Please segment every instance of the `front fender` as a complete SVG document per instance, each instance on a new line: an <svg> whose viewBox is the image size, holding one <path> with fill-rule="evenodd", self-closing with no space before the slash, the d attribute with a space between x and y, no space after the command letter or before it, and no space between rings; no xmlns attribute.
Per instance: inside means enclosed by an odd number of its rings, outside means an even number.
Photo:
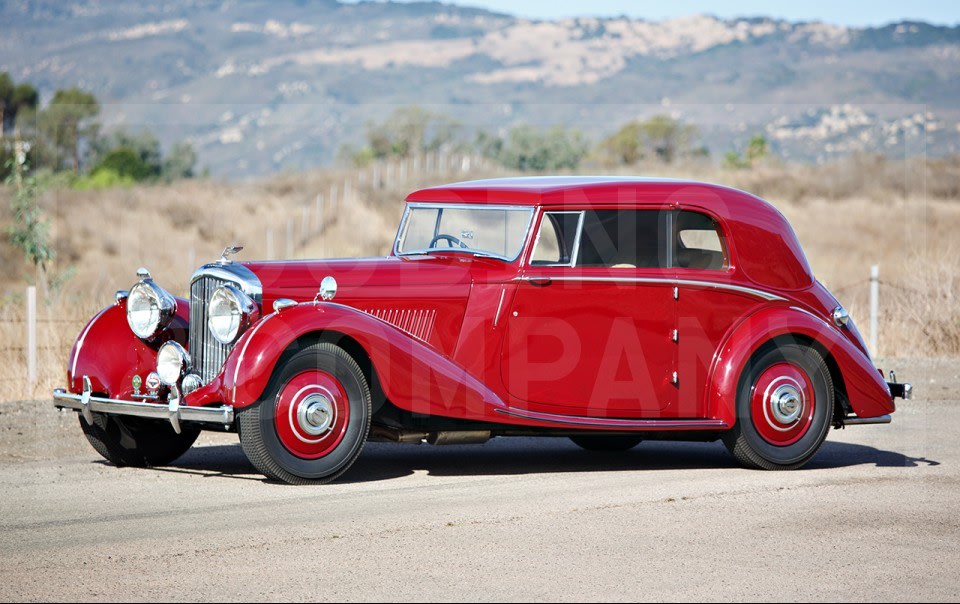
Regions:
<svg viewBox="0 0 960 604"><path fill-rule="evenodd" d="M866 355L833 326L805 310L794 307L777 307L761 310L745 319L726 340L714 362L708 384L708 408L713 417L733 425L736 420L736 395L740 376L750 357L764 344L774 338L787 335L802 336L818 343L835 361L853 411L860 417L876 417L893 412L895 407L888 385Z"/></svg>
<svg viewBox="0 0 960 604"><path fill-rule="evenodd" d="M186 346L189 311L189 302L177 297L177 311L168 328L154 341L147 343L133 334L127 322L125 299L114 305L105 308L91 319L77 337L69 358L67 370L68 390L74 393L81 393L83 376L89 376L94 392L105 394L112 398L127 398L133 393L132 379L135 374L143 378L156 368L156 354L160 345L171 338Z"/></svg>
<svg viewBox="0 0 960 604"><path fill-rule="evenodd" d="M499 396L463 368L425 343L388 323L350 307L328 302L301 304L266 317L240 339L225 363L220 388L223 401L239 409L246 407L260 399L280 358L289 347L305 336L324 333L352 338L366 351L385 395L394 405L410 412L478 420L493 420L495 408L507 408Z"/></svg>

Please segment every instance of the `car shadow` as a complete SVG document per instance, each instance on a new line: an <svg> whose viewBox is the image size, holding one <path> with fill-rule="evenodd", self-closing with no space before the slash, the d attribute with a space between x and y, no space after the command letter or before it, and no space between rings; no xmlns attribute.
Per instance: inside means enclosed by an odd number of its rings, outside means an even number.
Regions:
<svg viewBox="0 0 960 604"><path fill-rule="evenodd" d="M355 465L337 482L342 483L358 483L402 478L421 470L432 476L496 476L552 473L684 470L740 467L720 442L706 443L662 441L647 441L632 450L617 453L584 451L565 438L500 438L482 445L437 446L384 443L369 443ZM196 446L170 466L155 469L160 471L252 480L264 480L247 460L240 445ZM881 467L914 467L940 465L937 461L909 456L864 445L828 441L814 459L800 471L808 471L866 465Z"/></svg>

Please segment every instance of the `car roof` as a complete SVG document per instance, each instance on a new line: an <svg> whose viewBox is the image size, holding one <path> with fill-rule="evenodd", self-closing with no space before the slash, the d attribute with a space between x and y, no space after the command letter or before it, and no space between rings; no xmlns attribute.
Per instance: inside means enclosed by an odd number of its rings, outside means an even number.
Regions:
<svg viewBox="0 0 960 604"><path fill-rule="evenodd" d="M812 272L793 231L786 219L773 205L749 193L729 187L694 180L613 176L543 176L539 177L517 177L467 181L420 189L407 196L407 202L531 206L541 206L547 209L608 207L614 206L667 206L679 209L699 208L711 213L727 225L727 235L736 247L739 266L749 278L760 284L780 289L793 290L807 287L813 283Z"/></svg>
<svg viewBox="0 0 960 604"><path fill-rule="evenodd" d="M513 177L466 181L424 188L410 194L406 200L412 202L459 203L526 206L530 205L553 206L576 205L580 207L621 202L627 204L681 201L677 196L685 197L695 193L699 199L705 193L731 198L748 197L747 203L767 204L762 200L742 191L716 184L682 179L634 177L624 176L540 176L536 177Z"/></svg>

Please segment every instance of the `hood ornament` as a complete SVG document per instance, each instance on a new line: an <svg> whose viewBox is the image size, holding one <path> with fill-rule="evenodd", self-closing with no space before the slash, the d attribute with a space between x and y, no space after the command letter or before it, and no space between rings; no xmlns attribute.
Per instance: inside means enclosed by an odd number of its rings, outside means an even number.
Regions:
<svg viewBox="0 0 960 604"><path fill-rule="evenodd" d="M223 251L219 262L225 264L229 264L233 262L229 257L243 250L245 248L242 246L227 246Z"/></svg>

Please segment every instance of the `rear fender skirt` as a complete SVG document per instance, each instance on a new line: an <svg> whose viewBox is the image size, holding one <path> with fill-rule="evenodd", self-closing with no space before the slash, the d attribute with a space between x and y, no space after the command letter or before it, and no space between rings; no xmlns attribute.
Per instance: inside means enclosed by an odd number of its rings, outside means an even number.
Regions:
<svg viewBox="0 0 960 604"><path fill-rule="evenodd" d="M740 375L751 355L771 339L782 336L799 335L815 341L834 359L838 367L852 408L858 417L866 418L882 416L894 411L893 399L885 381L868 357L832 325L805 310L794 307L774 307L759 311L743 320L724 343L714 361L706 395L710 416L732 425L736 422L736 394Z"/></svg>

